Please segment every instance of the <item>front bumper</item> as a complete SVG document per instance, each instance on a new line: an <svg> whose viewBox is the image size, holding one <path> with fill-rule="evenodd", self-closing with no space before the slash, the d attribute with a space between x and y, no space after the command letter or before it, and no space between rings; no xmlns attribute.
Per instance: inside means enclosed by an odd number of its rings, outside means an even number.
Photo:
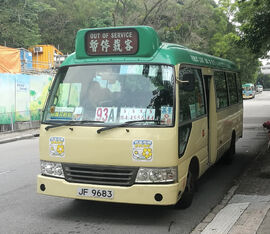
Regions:
<svg viewBox="0 0 270 234"><path fill-rule="evenodd" d="M137 204L160 205L173 205L178 201L179 197L179 185L184 183L164 184L135 184L129 187L98 185L91 184L73 183L68 182L63 179L44 176L39 174L37 177L37 192L41 194L48 195L70 198L77 199L93 200L98 201L108 202L125 203ZM98 198L90 197L82 197L77 195L79 187L80 188L90 189L91 188L109 190L113 190L114 195L113 199ZM162 194L162 200L158 201L154 198L158 194Z"/></svg>
<svg viewBox="0 0 270 234"><path fill-rule="evenodd" d="M243 95L243 99L252 99L253 97L254 96L249 96Z"/></svg>

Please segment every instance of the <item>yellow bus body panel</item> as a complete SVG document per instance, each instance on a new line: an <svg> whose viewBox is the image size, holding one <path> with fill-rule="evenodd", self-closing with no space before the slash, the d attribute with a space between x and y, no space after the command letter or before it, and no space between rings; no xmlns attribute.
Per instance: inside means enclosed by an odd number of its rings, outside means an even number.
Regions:
<svg viewBox="0 0 270 234"><path fill-rule="evenodd" d="M63 179L49 177L38 175L37 181L38 185L37 192L41 194L48 195L70 198L77 199L93 200L100 201L108 202L127 203L138 204L161 205L172 205L176 203L178 199L179 183L169 184L161 184L157 185L151 184L135 184L129 187L119 186L95 185L89 184L71 183L67 182ZM114 195L113 199L109 199L77 196L77 192L79 188L83 188L90 189L88 188L103 189L108 189L113 190ZM162 201L157 202L154 198L156 194L161 194L163 197ZM45 185L46 189L43 193L39 187L42 183Z"/></svg>
<svg viewBox="0 0 270 234"><path fill-rule="evenodd" d="M42 126L40 133L40 159L49 161L81 164L102 165L131 166L160 167L165 167L176 166L178 161L177 134L174 128L128 128L129 132L126 131L127 128L117 128L102 132L97 135L97 130L101 127L92 127L72 126L73 132L66 126L53 128L46 131ZM132 144L133 140L151 140L153 143L153 157L151 161L135 161L132 156ZM64 137L65 141L63 157L54 157L50 156L49 141L49 137Z"/></svg>
<svg viewBox="0 0 270 234"><path fill-rule="evenodd" d="M242 136L242 126L243 120L242 118L243 110L240 105L242 104L236 104L226 108L225 108L217 112L217 142L218 158L219 158L229 149L231 142L232 134L234 130L236 134L236 136L235 140L237 140Z"/></svg>
<svg viewBox="0 0 270 234"><path fill-rule="evenodd" d="M255 97L251 96L243 94L243 96L242 94L243 99L251 99Z"/></svg>
<svg viewBox="0 0 270 234"><path fill-rule="evenodd" d="M176 128L117 128L102 132L98 135L96 131L101 127L86 127L72 126L73 132L70 127L66 126L45 130L45 125L42 124L40 134L40 159L43 160L56 162L95 165L149 167L168 167L177 166L182 173L178 173L178 182L171 184L135 184L130 187L73 183L68 182L63 179L56 178L40 175L38 176L37 191L42 194L82 199L97 200L112 202L145 204L168 205L175 204L179 198L179 191L183 192L186 181L186 170L183 170L185 163L179 165L177 133ZM132 141L137 140L152 140L153 144L153 157L152 161L135 161L132 156ZM115 196L113 200L88 197L78 197L77 192L78 188L86 188L109 189L114 191ZM50 156L49 141L50 137L65 137L64 152L64 157L54 157ZM162 194L163 198L161 202L155 201L154 196L158 193ZM46 191L41 191L40 187L41 183L45 185Z"/></svg>
<svg viewBox="0 0 270 234"><path fill-rule="evenodd" d="M192 158L195 157L198 159L199 163L199 176L200 176L205 172L208 167L208 134L207 117L204 117L198 120L197 120L192 123L192 128L191 132L185 152L183 156L180 161L181 168L179 169L180 173L179 171L180 176L182 176L186 177L188 172L189 165ZM181 162L184 161L186 162ZM185 164L187 165L182 165Z"/></svg>

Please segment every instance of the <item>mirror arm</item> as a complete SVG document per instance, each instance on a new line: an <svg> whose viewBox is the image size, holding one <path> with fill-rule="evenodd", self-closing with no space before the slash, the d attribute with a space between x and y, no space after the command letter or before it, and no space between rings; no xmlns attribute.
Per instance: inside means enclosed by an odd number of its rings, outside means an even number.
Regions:
<svg viewBox="0 0 270 234"><path fill-rule="evenodd" d="M179 78L176 78L176 81L180 83L189 83L189 81L185 80L187 81L180 80Z"/></svg>

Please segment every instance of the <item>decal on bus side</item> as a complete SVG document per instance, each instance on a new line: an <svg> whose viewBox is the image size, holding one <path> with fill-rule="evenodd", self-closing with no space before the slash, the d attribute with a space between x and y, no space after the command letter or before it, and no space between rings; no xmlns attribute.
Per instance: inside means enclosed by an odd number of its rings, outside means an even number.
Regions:
<svg viewBox="0 0 270 234"><path fill-rule="evenodd" d="M64 157L65 155L65 138L63 137L50 137L49 140L49 148L50 156L60 157Z"/></svg>
<svg viewBox="0 0 270 234"><path fill-rule="evenodd" d="M152 140L133 140L132 145L133 150L132 153L133 160L138 161L152 161L153 159L153 144Z"/></svg>

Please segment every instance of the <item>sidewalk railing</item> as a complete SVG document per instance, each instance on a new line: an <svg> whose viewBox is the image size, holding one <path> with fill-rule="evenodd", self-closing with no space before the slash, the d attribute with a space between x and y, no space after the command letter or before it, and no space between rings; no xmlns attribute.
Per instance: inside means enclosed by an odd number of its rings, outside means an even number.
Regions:
<svg viewBox="0 0 270 234"><path fill-rule="evenodd" d="M40 126L40 121L42 112L39 108L38 110L27 111L11 112L4 113L0 113L0 132L9 132L23 130L37 128Z"/></svg>

